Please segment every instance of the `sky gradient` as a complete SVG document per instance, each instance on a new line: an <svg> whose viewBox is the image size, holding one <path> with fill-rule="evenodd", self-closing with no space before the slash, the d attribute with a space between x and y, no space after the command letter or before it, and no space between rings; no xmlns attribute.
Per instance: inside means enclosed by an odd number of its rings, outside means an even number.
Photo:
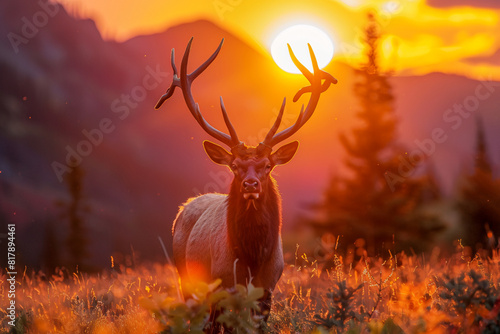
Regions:
<svg viewBox="0 0 500 334"><path fill-rule="evenodd" d="M326 31L335 42L336 58L356 66L362 59L362 44L360 40L367 13L372 8L378 12L380 25L385 36L381 44L382 61L387 70L392 70L401 75L418 75L433 72L453 73L479 79L492 78L500 81L500 69L498 58L500 47L500 36L499 31L500 9L497 1L435 0L373 0L369 1L353 0L270 1L258 0L193 0L188 2L149 0L140 2L129 0L60 0L70 12L80 17L94 19L104 38L122 41L137 35L159 32L178 24L199 19L207 19L239 36L263 53L267 54L274 36L291 25L301 23L314 25Z"/></svg>

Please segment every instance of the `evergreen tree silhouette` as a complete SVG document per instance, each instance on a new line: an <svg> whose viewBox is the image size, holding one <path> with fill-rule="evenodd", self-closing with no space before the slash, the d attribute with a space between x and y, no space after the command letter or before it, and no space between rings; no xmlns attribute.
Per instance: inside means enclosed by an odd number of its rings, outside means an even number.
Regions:
<svg viewBox="0 0 500 334"><path fill-rule="evenodd" d="M45 225L45 233L43 251L42 257L43 257L43 268L47 275L53 273L56 267L61 265L60 258L60 247L54 227L52 221L48 221Z"/></svg>
<svg viewBox="0 0 500 334"><path fill-rule="evenodd" d="M68 266L70 269L85 268L85 261L88 257L88 252L87 248L88 242L83 215L90 210L84 202L83 191L83 182L84 172L79 166L73 168L72 172L66 174L65 179L70 196L70 200L66 202L61 202L60 204L63 208L63 216L69 221L69 229L68 236L66 240L66 245L68 250L69 258Z"/></svg>
<svg viewBox="0 0 500 334"><path fill-rule="evenodd" d="M349 135L341 133L340 140L346 152L345 164L348 169L348 176L333 175L325 192L324 201L318 208L322 211L323 217L310 223L318 233L328 232L342 236L340 240L350 244L360 237L365 239L371 251L379 247L393 248L393 240L398 248L412 248L417 251L425 250L430 246L434 232L441 231L445 226L434 216L426 212L424 208L428 198L427 193L436 193L435 184L430 183L432 177L428 175L419 179L406 179L399 187L391 189L387 184L386 173L397 169L406 151L396 140L397 120L394 109L394 97L388 74L382 72L378 64L377 46L381 36L375 16L369 13L367 26L365 30L366 62L357 72L358 80L354 86L354 93L360 103L357 115L358 124Z"/></svg>
<svg viewBox="0 0 500 334"><path fill-rule="evenodd" d="M468 245L480 248L484 246L494 247L496 244L496 238L500 238L500 180L494 178L493 173L493 169L487 153L487 147L484 129L481 119L477 116L476 121L477 126L476 139L476 148L474 170L472 174L465 176L464 181L460 189L460 194L458 203L458 207L462 218L462 224L464 232L463 237L463 242Z"/></svg>

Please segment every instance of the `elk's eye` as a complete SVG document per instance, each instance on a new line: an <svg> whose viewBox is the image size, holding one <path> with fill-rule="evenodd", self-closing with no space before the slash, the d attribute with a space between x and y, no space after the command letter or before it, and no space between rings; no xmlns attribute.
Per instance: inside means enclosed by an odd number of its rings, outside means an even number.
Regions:
<svg viewBox="0 0 500 334"><path fill-rule="evenodd" d="M237 169L237 168L236 164L233 164L230 166L231 170L236 171Z"/></svg>
<svg viewBox="0 0 500 334"><path fill-rule="evenodd" d="M271 170L272 166L270 164L266 166L266 171L269 172Z"/></svg>

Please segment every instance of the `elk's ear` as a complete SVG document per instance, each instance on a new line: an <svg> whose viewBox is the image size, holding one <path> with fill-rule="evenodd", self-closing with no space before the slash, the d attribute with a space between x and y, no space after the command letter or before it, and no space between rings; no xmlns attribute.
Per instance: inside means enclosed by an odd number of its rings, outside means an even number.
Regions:
<svg viewBox="0 0 500 334"><path fill-rule="evenodd" d="M298 141L294 141L281 147L275 152L271 155L271 161L276 165L282 165L288 163L293 157L298 149L299 143Z"/></svg>
<svg viewBox="0 0 500 334"><path fill-rule="evenodd" d="M218 164L225 165L230 165L233 159L233 158L232 154L227 151L222 147L216 144L209 141L204 141L203 143L205 151L212 161Z"/></svg>

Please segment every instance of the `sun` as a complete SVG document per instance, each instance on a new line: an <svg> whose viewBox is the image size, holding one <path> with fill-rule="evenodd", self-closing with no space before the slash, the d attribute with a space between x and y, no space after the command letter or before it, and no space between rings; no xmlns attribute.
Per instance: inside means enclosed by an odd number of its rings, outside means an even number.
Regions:
<svg viewBox="0 0 500 334"><path fill-rule="evenodd" d="M299 69L294 65L290 57L287 45L288 42L300 62L306 66L310 70L312 70L312 64L307 45L310 44L316 56L320 68L325 67L332 59L334 52L334 46L332 41L328 35L322 30L314 26L302 24L292 26L282 31L276 36L271 45L271 53L272 57L278 66L285 71L291 73L300 73Z"/></svg>

